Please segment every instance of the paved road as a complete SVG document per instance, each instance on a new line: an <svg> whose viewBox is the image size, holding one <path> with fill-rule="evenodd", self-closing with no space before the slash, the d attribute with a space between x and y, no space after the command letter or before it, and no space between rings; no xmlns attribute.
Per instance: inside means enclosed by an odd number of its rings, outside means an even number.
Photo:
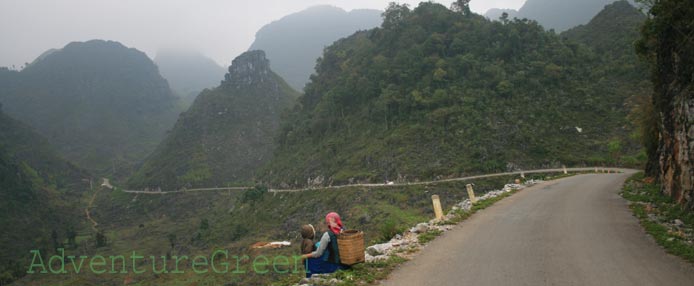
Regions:
<svg viewBox="0 0 694 286"><path fill-rule="evenodd" d="M320 187L297 189L271 189L268 191L273 193L290 192L296 192L316 190L338 189L354 187L364 187L368 188L379 187L397 187L419 185L427 185L458 181L466 181L475 179L524 174L545 173L557 173L565 171L574 172L598 171L603 172L614 172L621 169L617 168L590 167L588 168L546 169L522 171L508 172L471 176L445 179L430 181L410 182L400 183L372 183L352 184ZM209 188L196 188L167 191L155 191L133 190L126 190L122 189L120 190L127 193L148 194L158 194L158 195L187 192L210 191L225 191L232 190L239 191L248 189L253 187L211 187ZM103 178L102 186L113 189L108 179Z"/></svg>
<svg viewBox="0 0 694 286"><path fill-rule="evenodd" d="M396 270L384 284L401 286L414 285L591 285L694 285L694 267L678 258L667 254L645 233L623 199L618 194L622 184L632 171L621 174L597 174L581 175L541 184L524 190L475 215L428 245L415 258Z"/></svg>

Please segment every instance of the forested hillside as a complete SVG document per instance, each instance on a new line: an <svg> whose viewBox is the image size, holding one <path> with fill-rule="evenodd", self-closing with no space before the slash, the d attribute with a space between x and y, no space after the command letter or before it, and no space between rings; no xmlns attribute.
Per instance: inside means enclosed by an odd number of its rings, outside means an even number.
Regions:
<svg viewBox="0 0 694 286"><path fill-rule="evenodd" d="M8 114L30 125L46 138L63 156L80 166L95 172L122 175L130 172L130 168L152 151L163 137L165 131L173 125L177 114L176 101L166 81L160 76L157 68L145 54L135 49L128 48L117 42L94 40L86 42L73 42L61 49L47 53L19 72L6 70L0 74L0 81L8 83L0 89L0 100Z"/></svg>
<svg viewBox="0 0 694 286"><path fill-rule="evenodd" d="M81 194L89 188L90 175L58 157L44 139L31 131L29 127L7 116L0 109L0 211L0 223L4 228L0 235L0 271L0 284L25 275L28 250L41 249L46 253L53 253L55 247L64 246L63 242L70 237L74 238L79 224L78 218L82 213L76 206Z"/></svg>
<svg viewBox="0 0 694 286"><path fill-rule="evenodd" d="M270 160L274 146L273 139L279 127L280 117L283 111L291 106L298 94L270 69L270 64L263 51L250 51L241 55L234 60L220 86L211 90L206 90L197 97L190 109L182 114L173 129L156 151L129 181L131 187L169 190L194 187L224 186L228 183L248 182L252 179L257 168Z"/></svg>
<svg viewBox="0 0 694 286"><path fill-rule="evenodd" d="M553 166L637 163L635 158L624 155L636 153L636 145L631 139L625 102L630 95L619 90L620 86L640 84L641 78L605 76L623 67L605 67L602 52L546 31L534 21L520 20L491 22L464 9L454 12L439 4L423 3L413 10L392 4L386 12L383 27L362 32L341 40L326 49L316 68L317 74L307 86L299 104L282 127L274 159L265 171L264 179L275 184L296 185L341 183L355 181L413 180L455 175Z"/></svg>
<svg viewBox="0 0 694 286"><path fill-rule="evenodd" d="M286 16L281 19L266 25L257 32L255 40L248 50L262 50L266 52L268 58L273 64L273 70L283 78L295 89L301 91L313 72L316 61L321 55L324 47L331 45L334 41L352 34L359 30L368 29L378 26L381 22L381 11L375 10L355 10L348 12L333 6L315 6L299 12Z"/></svg>

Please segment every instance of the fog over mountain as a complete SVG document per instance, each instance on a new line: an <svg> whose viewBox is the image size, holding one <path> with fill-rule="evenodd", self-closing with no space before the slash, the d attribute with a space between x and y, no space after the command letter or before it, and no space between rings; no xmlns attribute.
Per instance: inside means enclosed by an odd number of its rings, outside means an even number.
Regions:
<svg viewBox="0 0 694 286"><path fill-rule="evenodd" d="M554 29L558 32L564 31L576 26L587 23L600 11L607 5L617 0L583 0L579 1L571 0L527 0L519 10L509 9L500 9L496 8L488 10L485 14L486 17L495 20L499 18L504 12L508 13L510 19L516 17L520 19L525 18L536 20L547 29Z"/></svg>
<svg viewBox="0 0 694 286"><path fill-rule="evenodd" d="M255 42L251 45L250 50L265 50L274 70L281 76L296 90L302 90L314 70L316 61L322 54L324 48L340 38L348 36L359 30L374 28L381 24L381 10L354 10L347 12L340 8L332 6L315 6L300 12L289 15L267 25L258 31Z"/></svg>
<svg viewBox="0 0 694 286"><path fill-rule="evenodd" d="M222 67L228 66L233 58L248 50L258 30L264 26L285 16L318 5L332 5L350 11L354 9L385 9L391 0L268 0L246 1L138 0L71 0L65 1L43 0L2 0L0 4L0 41L7 44L0 46L0 66L20 68L26 63L30 63L47 49L63 46L72 41L85 41L97 38L114 40L144 52L153 59L161 48L171 48L196 50L214 60ZM472 10L481 14L491 8L519 8L525 0L473 0L470 5ZM419 0L396 1L416 7ZM436 0L447 7L453 0Z"/></svg>
<svg viewBox="0 0 694 286"><path fill-rule="evenodd" d="M192 102L199 92L206 88L212 88L218 85L223 78L226 71L222 66L218 65L215 61L196 51L186 50L169 50L160 50L154 59L154 61L158 67L161 74L168 82L172 90L186 102Z"/></svg>
<svg viewBox="0 0 694 286"><path fill-rule="evenodd" d="M176 104L178 99L173 95L166 81L159 73L157 66L142 52L113 41L92 40L85 42L73 42L62 48L45 54L20 72L5 70L0 73L0 101L7 114L20 120L34 128L54 146L59 153L79 166L95 172L121 172L121 168L128 168L142 159L157 146L165 131L173 126L178 112Z"/></svg>

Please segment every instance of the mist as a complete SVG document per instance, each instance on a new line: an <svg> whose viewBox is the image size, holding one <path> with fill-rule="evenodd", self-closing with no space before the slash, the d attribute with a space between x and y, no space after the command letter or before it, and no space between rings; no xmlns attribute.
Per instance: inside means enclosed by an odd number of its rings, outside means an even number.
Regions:
<svg viewBox="0 0 694 286"><path fill-rule="evenodd" d="M145 52L150 58L154 58L159 49L195 50L211 58L223 66L228 66L233 58L249 48L254 39L255 34L261 27L286 15L317 5L333 5L348 11L354 9L385 9L391 0L296 0L292 1L276 0L241 1L208 0L202 1L180 0L108 0L104 1L84 0L5 0L0 3L0 39L4 44L0 46L0 66L19 68L32 61L43 52L52 48L61 48L70 42L99 39L119 41L125 45ZM491 8L519 8L525 0L473 0L470 5L473 11L482 14ZM415 7L419 0L398 1ZM453 1L435 1L447 6Z"/></svg>

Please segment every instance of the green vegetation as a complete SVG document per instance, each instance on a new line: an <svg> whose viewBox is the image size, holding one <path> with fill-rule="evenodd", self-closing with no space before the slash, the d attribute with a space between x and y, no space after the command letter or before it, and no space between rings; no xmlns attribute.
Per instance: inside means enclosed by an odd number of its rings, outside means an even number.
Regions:
<svg viewBox="0 0 694 286"><path fill-rule="evenodd" d="M364 231L367 244L371 245L381 240L383 226L392 222L394 229L401 230L434 217L430 196L437 193L447 211L456 203L466 199L465 184L475 182L478 195L496 189L516 179L510 176L461 182L451 182L420 186L365 188L354 187L339 190L321 189L301 192L275 193L268 192L262 187L241 191L191 192L162 195L142 195L103 190L97 195L91 215L98 223L106 239L105 246L97 248L93 236L88 238L87 253L97 253L101 255L128 255L135 249L139 253L156 256L177 255L209 255L216 249L228 249L231 255L298 255L300 238L298 231L301 224L312 223L320 230L325 214L336 210L342 217L346 227ZM204 275L196 275L187 267L185 275L154 275L150 273L134 276L137 281L134 285L174 285L178 283L235 283L257 285L292 277L296 277L284 274L266 274L223 275L211 273ZM27 282L51 283L58 279L66 284L90 281L97 284L122 283L126 275L113 274L97 276L89 274L81 274L71 278L48 275L31 275L25 278ZM294 245L289 248L257 250L250 249L251 244L261 241L278 241L288 240ZM67 250L66 255L79 254L84 250ZM377 266L365 265L360 267L372 268ZM77 239L78 245L82 239L78 235Z"/></svg>
<svg viewBox="0 0 694 286"><path fill-rule="evenodd" d="M642 114L634 116L640 124L640 128L645 135L642 139L649 159L647 174L655 177L661 183L662 193L685 205L690 211L694 211L694 188L691 175L694 168L694 162L689 154L693 153L691 131L694 126L694 112L691 108L692 95L694 87L694 42L691 37L694 33L694 26L691 19L694 18L694 6L687 1L669 0L654 1L648 0L639 0L649 8L648 19L642 27L642 36L636 45L639 55L650 65L653 88L652 96L642 101L647 103L641 108Z"/></svg>
<svg viewBox="0 0 694 286"><path fill-rule="evenodd" d="M630 206L646 231L662 246L670 253L681 257L694 263L694 213L690 212L667 196L663 196L660 192L660 186L653 182L653 178L646 178L643 173L638 173L630 178L626 183L621 194L626 199L631 201ZM672 222L679 219L684 225L678 226Z"/></svg>
<svg viewBox="0 0 694 286"><path fill-rule="evenodd" d="M133 167L151 153L164 135L165 131L173 125L178 111L176 104L177 98L173 96L166 81L159 74L157 68L145 54L116 42L94 40L86 42L74 42L41 57L19 72L6 70L0 73L0 99L7 114L31 126L47 139L61 155L80 166L95 173L122 176L129 175Z"/></svg>
<svg viewBox="0 0 694 286"><path fill-rule="evenodd" d="M322 178L324 184L405 179L410 181L523 168L570 165L623 164L639 153L638 144L631 138L625 102L644 81L635 56L612 59L613 54L580 42L581 37L561 36L545 31L535 22L524 20L492 22L478 15L454 12L439 4L424 2L411 11L407 6L393 4L386 10L382 27L357 33L328 47L316 67L316 74L305 88L305 93L282 126L274 158L264 171L261 179L279 185L305 185L307 178ZM626 43L635 41L633 34L615 35L620 30L600 28L606 20L598 19L586 30L606 34L601 39ZM637 23L643 16L615 7L609 11L623 13L624 22L610 22L609 27L627 25L626 29L637 29ZM610 12L600 18L614 16Z"/></svg>
<svg viewBox="0 0 694 286"><path fill-rule="evenodd" d="M127 184L133 188L161 188L166 191L197 187L226 186L230 184L247 184L252 181L256 169L270 159L274 145L272 140L278 130L281 113L293 104L298 94L278 76L270 70L268 61L262 51L245 52L233 61L225 80L215 89L202 91L188 111L182 113L173 129L156 150L130 179Z"/></svg>
<svg viewBox="0 0 694 286"><path fill-rule="evenodd" d="M0 238L0 284L4 285L25 275L29 250L41 248L45 254L54 253L56 248L63 247L72 249L76 247L76 229L83 227L80 218L82 212L76 208L84 190L89 188L89 175L59 157L43 138L32 132L30 128L0 112L0 211L0 223L3 227ZM81 179L87 179L86 183Z"/></svg>
<svg viewBox="0 0 694 286"><path fill-rule="evenodd" d="M419 242L419 243L424 244L425 244L433 240L437 237L441 235L443 232L439 230L433 229L434 230L430 230L418 236Z"/></svg>

